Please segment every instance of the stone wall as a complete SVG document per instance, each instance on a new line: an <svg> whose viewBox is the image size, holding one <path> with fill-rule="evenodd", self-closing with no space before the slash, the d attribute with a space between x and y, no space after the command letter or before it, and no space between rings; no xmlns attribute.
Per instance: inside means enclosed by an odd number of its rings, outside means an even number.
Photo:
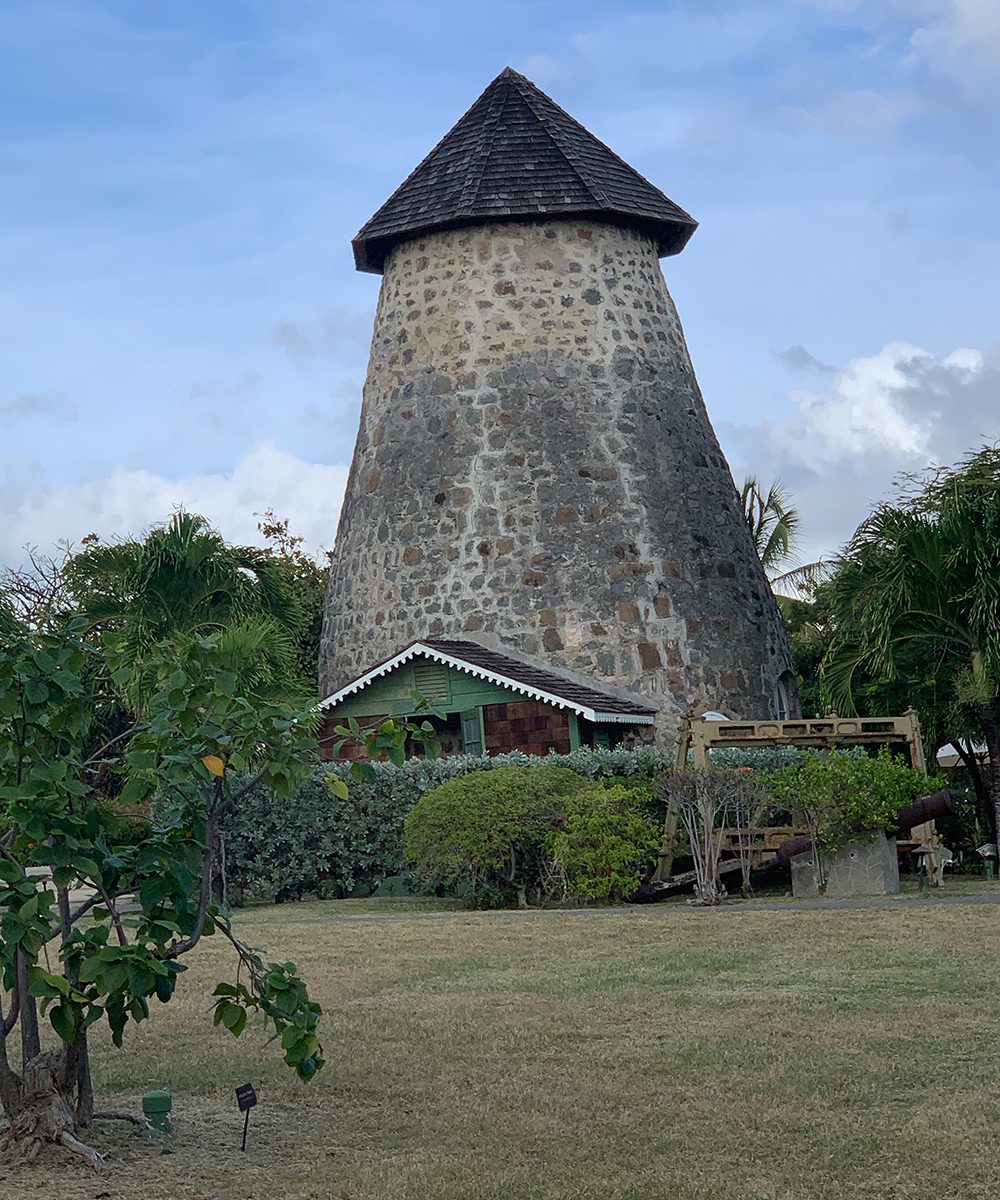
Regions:
<svg viewBox="0 0 1000 1200"><path fill-rule="evenodd" d="M734 486L702 402L679 322L652 244L646 236L603 223L558 221L480 226L432 234L395 248L387 263L378 306L360 428L332 566L321 658L321 689L326 693L421 635L466 636L644 694L661 709L660 735L669 740L683 711L703 705L745 717L771 716L774 682L792 666L776 606L745 527Z"/></svg>
<svg viewBox="0 0 1000 1200"><path fill-rule="evenodd" d="M535 755L546 755L551 749L560 754L568 754L571 750L569 719L566 712L536 700L523 701L483 706L483 719L486 751L492 754L516 750Z"/></svg>

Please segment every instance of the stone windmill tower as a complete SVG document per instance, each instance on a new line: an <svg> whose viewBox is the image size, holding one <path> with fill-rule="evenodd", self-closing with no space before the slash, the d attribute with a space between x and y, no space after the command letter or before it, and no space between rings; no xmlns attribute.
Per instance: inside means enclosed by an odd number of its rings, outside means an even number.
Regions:
<svg viewBox="0 0 1000 1200"><path fill-rule="evenodd" d="M362 229L353 243L358 270L383 274L359 432L335 547L324 626L319 682L324 696L424 636L469 639L582 679L644 695L658 709L661 734L668 737L684 711L708 707L748 718L784 715L796 704L790 658L779 615L740 510L734 484L705 410L676 313L657 260L682 251L697 223L522 76L506 68Z"/></svg>

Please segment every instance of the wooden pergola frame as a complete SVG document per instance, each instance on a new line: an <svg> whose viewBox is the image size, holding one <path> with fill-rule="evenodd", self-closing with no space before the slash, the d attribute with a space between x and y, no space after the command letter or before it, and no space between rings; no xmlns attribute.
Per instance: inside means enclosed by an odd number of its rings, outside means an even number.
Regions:
<svg viewBox="0 0 1000 1200"><path fill-rule="evenodd" d="M917 711L911 708L900 715L877 717L839 717L834 714L814 719L738 721L734 720L709 720L699 717L685 717L680 728L675 771L708 766L712 749L756 749L781 746L827 750L853 746L894 746L906 749L911 765L926 774L926 763ZM678 814L671 809L666 816L663 841L654 882L661 882L671 877L678 829ZM935 833L933 822L914 828L909 837L920 843L930 842Z"/></svg>

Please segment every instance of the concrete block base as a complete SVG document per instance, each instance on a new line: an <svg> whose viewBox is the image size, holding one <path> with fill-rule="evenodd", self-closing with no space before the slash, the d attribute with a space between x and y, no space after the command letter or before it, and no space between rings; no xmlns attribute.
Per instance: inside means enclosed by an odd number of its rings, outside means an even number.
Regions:
<svg viewBox="0 0 1000 1200"><path fill-rule="evenodd" d="M900 891L896 841L880 832L872 836L847 843L829 860L825 893L828 898L843 898L895 894Z"/></svg>

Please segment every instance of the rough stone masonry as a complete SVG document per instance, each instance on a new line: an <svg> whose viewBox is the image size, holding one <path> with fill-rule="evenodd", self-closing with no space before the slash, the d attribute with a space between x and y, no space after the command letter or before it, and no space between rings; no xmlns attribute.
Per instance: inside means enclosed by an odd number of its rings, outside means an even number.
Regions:
<svg viewBox="0 0 1000 1200"><path fill-rule="evenodd" d="M779 679L795 703L790 658L780 617L744 521L732 479L705 410L676 312L659 266L656 232L607 216L531 214L522 219L485 220L404 237L387 249L358 438L335 547L323 636L320 690L328 693L423 635L470 637L586 678L644 694L660 709L659 734L668 741L684 711L708 707L744 717L773 716Z"/></svg>

